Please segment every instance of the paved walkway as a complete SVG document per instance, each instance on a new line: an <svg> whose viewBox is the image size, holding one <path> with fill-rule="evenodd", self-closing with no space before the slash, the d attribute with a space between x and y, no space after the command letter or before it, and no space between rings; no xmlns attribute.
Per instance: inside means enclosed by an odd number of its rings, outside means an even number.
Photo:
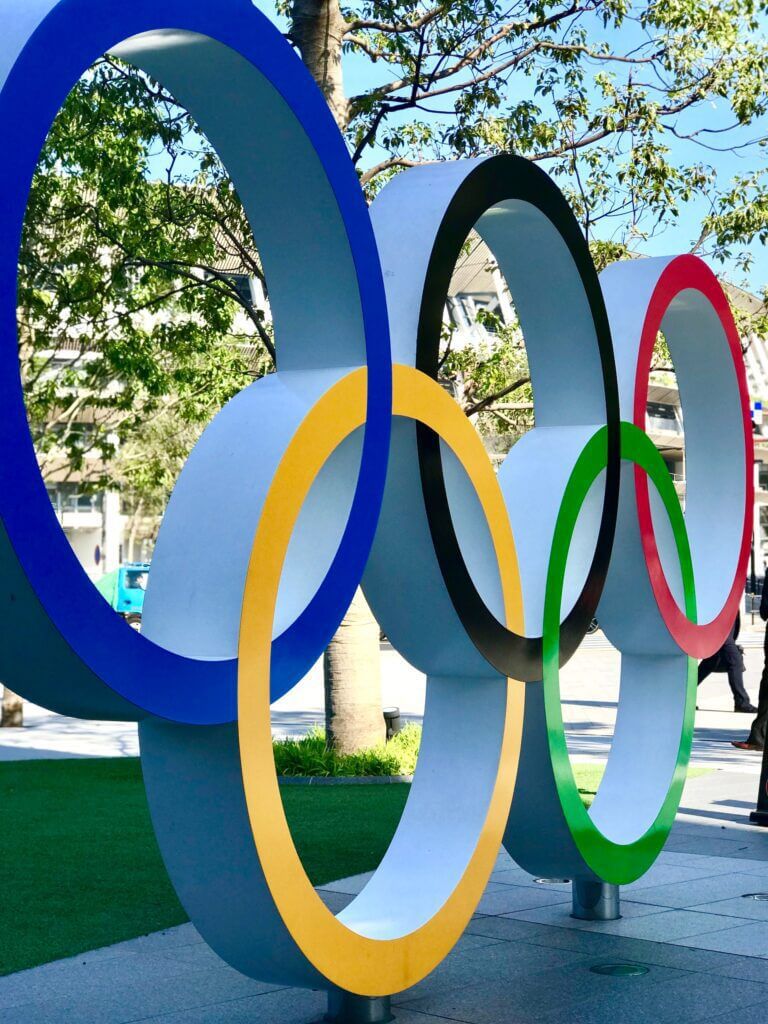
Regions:
<svg viewBox="0 0 768 1024"><path fill-rule="evenodd" d="M605 760L609 754L618 694L620 659L615 650L605 647L600 634L586 640L583 647L562 671L563 710L571 756L577 761ZM0 760L39 758L137 755L138 751L136 728L133 724L81 721L65 718L27 704L25 729L0 731ZM692 757L693 764L757 774L760 760L753 754L735 751L729 741L746 738L751 717L735 714L724 674L711 675L701 686ZM276 735L301 735L325 717L321 670L318 664L300 684L272 707L273 728ZM382 650L382 685L384 706L398 705L406 719L420 721L424 711L425 679L385 644ZM746 647L747 687L755 702L762 664L762 635L747 634L757 640Z"/></svg>
<svg viewBox="0 0 768 1024"><path fill-rule="evenodd" d="M502 853L479 910L453 953L427 980L393 1000L399 1024L427 1024L444 1020L481 1024L552 1022L575 1024L656 1024L688 1022L764 1024L768 1002L768 902L743 899L745 893L768 892L768 833L745 825L745 775L724 772L690 780L669 846L647 877L623 890L621 921L602 923L576 921L569 916L568 885L539 885ZM5 1024L303 1024L320 1020L325 1008L325 994L267 985L245 978L221 962L201 940L191 925L187 925L0 979L0 1020ZM365 884L365 875L327 885L323 897L338 910ZM643 964L651 969L643 977L615 978L592 972L593 967L615 962Z"/></svg>
<svg viewBox="0 0 768 1024"><path fill-rule="evenodd" d="M622 892L622 920L600 924L571 919L568 885L538 884L502 852L480 908L454 952L427 980L393 1000L399 1024L457 1021L475 1024L546 1022L576 1024L699 1024L764 1024L768 1005L768 901L744 898L749 893L768 893L768 831L751 827L746 818L755 801L759 758L734 751L727 740L743 736L751 719L733 714L724 677L716 676L702 686L693 760L716 770L688 782L678 819L664 853L648 875ZM202 941L191 925L187 925L0 979L0 1021L4 1024L305 1024L320 1020L325 1008L325 994L266 985L243 977L221 962ZM618 658L597 641L574 658L562 676L570 752L579 760L603 760L609 751L618 685ZM136 753L135 728L107 723L80 723L28 707L28 728L0 733L0 758L124 755ZM319 675L315 672L272 711L277 731L296 734L322 717ZM384 652L385 698L418 720L423 710L423 679L390 652ZM365 882L365 875L328 885L322 895L334 909L340 909ZM592 967L614 962L643 964L651 969L642 977L618 978L592 972ZM748 688L755 691L762 659L759 645L747 646Z"/></svg>

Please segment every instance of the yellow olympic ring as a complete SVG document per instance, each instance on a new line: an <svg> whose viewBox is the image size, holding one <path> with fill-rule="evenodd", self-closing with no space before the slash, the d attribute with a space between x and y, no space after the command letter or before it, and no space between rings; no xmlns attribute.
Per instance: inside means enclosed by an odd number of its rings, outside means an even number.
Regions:
<svg viewBox="0 0 768 1024"><path fill-rule="evenodd" d="M313 481L334 449L365 421L366 369L360 369L346 376L317 402L295 435L280 464L263 507L248 566L240 628L238 694L240 753L245 794L254 840L271 895L288 930L306 957L331 983L345 990L373 996L402 990L420 980L448 954L474 912L496 861L515 785L520 753L525 692L524 683L508 679L505 720L497 773L484 824L460 881L436 912L413 931L390 938L370 937L350 928L330 912L314 890L302 866L285 817L274 767L269 705L270 650L273 617L284 558L297 516ZM522 592L512 533L501 492L479 436L451 397L431 378L405 365L393 366L393 414L421 421L437 433L453 450L473 484L485 514L498 561L507 625L521 632L523 628Z"/></svg>

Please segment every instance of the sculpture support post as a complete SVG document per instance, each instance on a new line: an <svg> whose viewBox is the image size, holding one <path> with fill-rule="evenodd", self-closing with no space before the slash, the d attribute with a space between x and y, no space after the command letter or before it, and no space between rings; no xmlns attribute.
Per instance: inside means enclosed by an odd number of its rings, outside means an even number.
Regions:
<svg viewBox="0 0 768 1024"><path fill-rule="evenodd" d="M576 919L605 921L616 920L621 917L620 908L620 891L619 886L590 879L576 878L572 884L572 916Z"/></svg>
<svg viewBox="0 0 768 1024"><path fill-rule="evenodd" d="M391 1012L390 996L378 997L368 997L356 995L342 990L331 990L328 994L328 1011L324 1020L338 1024L387 1024L395 1019Z"/></svg>

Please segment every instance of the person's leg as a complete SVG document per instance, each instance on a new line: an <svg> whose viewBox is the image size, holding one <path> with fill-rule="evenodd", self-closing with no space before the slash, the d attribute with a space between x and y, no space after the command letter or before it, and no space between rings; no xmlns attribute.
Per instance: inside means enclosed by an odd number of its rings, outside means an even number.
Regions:
<svg viewBox="0 0 768 1024"><path fill-rule="evenodd" d="M752 705L743 681L743 662L741 652L735 643L726 643L722 650L723 660L727 668L727 674L729 685L731 689L736 709L744 708Z"/></svg>
<svg viewBox="0 0 768 1024"><path fill-rule="evenodd" d="M714 665L716 661L716 656L710 656L710 657L703 659L698 666L698 679L697 686L714 671Z"/></svg>

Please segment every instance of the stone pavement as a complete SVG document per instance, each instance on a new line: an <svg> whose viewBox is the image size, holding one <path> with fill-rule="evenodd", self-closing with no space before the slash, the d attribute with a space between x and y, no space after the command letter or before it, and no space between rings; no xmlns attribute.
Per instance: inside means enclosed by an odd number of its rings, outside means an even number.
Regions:
<svg viewBox="0 0 768 1024"><path fill-rule="evenodd" d="M601 633L588 638L561 673L563 708L570 753L576 761L606 760L610 749L618 692L620 660L616 651L606 645ZM20 730L0 730L0 760L40 758L137 755L138 747L135 724L79 721L54 714L31 705L26 705L26 727ZM734 714L725 676L719 673L708 678L701 686L692 757L693 764L757 774L760 760L752 754L734 750L729 740L746 738L751 717ZM318 664L293 690L272 707L273 732L277 735L300 735L325 718L321 670ZM382 646L382 686L384 706L398 705L406 719L420 721L424 711L425 679L386 644ZM755 702L762 664L762 634L745 632L746 684Z"/></svg>
<svg viewBox="0 0 768 1024"><path fill-rule="evenodd" d="M666 850L647 876L622 891L622 920L602 923L576 921L569 916L569 886L537 883L502 852L479 910L453 953L428 979L393 999L399 1024L428 1024L444 1020L481 1024L545 1022L576 1024L656 1024L688 1022L765 1024L768 1004L768 902L742 898L749 893L768 893L768 833L745 823L753 776L732 772L720 772L688 781L680 815ZM4 1024L307 1024L320 1020L325 1008L325 994L267 985L246 978L226 966L205 945L190 924L0 979L0 1021ZM322 895L337 910L365 883L367 875L328 884ZM650 969L643 977L612 977L592 972L594 966L617 962L643 964Z"/></svg>
<svg viewBox="0 0 768 1024"><path fill-rule="evenodd" d="M734 750L727 741L745 736L751 717L733 714L724 675L708 679L700 690L692 761L715 770L688 782L677 821L664 853L648 876L623 890L620 922L582 923L569 917L569 886L537 883L502 853L480 908L454 952L427 980L394 1000L399 1024L460 1021L470 1024L567 1020L568 1024L626 1024L697 1022L755 1024L768 1018L768 901L744 899L746 893L768 893L768 831L751 827L746 819L755 802L760 757ZM322 1018L325 995L263 984L243 977L221 962L202 941L190 924L0 979L0 1024L308 1024ZM619 659L598 637L587 641L561 675L570 754L580 761L603 761L609 753L618 691ZM133 755L137 752L135 727L117 723L77 722L28 706L28 728L0 732L0 760L12 758ZM275 732L295 735L322 718L322 692L318 669L272 709ZM389 649L383 653L384 698L418 721L423 713L424 679ZM328 885L322 894L334 909L340 909L366 880L363 876ZM593 966L612 962L646 964L651 970L642 977L615 978L591 972ZM755 695L762 663L761 636L746 644L748 690Z"/></svg>

